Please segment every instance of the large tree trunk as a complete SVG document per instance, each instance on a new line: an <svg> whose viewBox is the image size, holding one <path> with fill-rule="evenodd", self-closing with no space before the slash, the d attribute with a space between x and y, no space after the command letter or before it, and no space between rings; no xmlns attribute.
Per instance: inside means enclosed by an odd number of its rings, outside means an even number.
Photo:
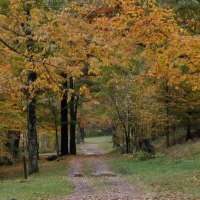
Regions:
<svg viewBox="0 0 200 200"><path fill-rule="evenodd" d="M27 133L28 141L28 148L27 146L29 157L29 174L39 172L38 161L38 156L39 158L38 151L38 143L37 139L36 122L36 110L35 112L36 100L35 93L33 85L37 78L37 75L33 68L28 71L27 79L28 83L27 100L27 129L28 135ZM31 15L31 8L32 8L31 4L27 3L26 8L26 15L27 17L25 22L20 24L24 32L27 37L26 46L30 56L30 57L33 55L31 55L34 51L34 42L32 32L30 25ZM32 62L31 58L30 60L29 58L29 62Z"/></svg>
<svg viewBox="0 0 200 200"><path fill-rule="evenodd" d="M65 89L61 102L61 155L67 155L69 154L68 145L68 101L67 103L68 95L67 91L68 87L68 82L66 81L63 85L64 91Z"/></svg>
<svg viewBox="0 0 200 200"><path fill-rule="evenodd" d="M33 92L35 91L30 91L30 89L27 93L27 103L28 101L27 110L27 117L28 135L28 145L29 163L29 174L35 173L39 171L38 164L38 144L37 140L36 121L36 113L35 109L36 101L35 95ZM30 87L36 80L37 76L35 72L30 70L28 74L28 83Z"/></svg>
<svg viewBox="0 0 200 200"><path fill-rule="evenodd" d="M77 107L76 103L75 98L74 92L73 92L71 97L70 104L70 154L75 155L76 155L76 129ZM70 79L70 89L73 90L74 90L74 84L72 76Z"/></svg>

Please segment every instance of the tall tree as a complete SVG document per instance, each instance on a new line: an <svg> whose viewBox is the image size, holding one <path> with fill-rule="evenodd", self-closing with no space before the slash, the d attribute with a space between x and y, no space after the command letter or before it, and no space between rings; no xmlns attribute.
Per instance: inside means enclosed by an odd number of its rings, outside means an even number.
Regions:
<svg viewBox="0 0 200 200"><path fill-rule="evenodd" d="M68 100L68 83L66 75L65 77L66 81L63 84L63 93L61 101L61 155L65 155L69 154L68 145L68 136L69 138L68 131Z"/></svg>
<svg viewBox="0 0 200 200"><path fill-rule="evenodd" d="M38 142L37 138L36 121L36 99L35 95L32 94L32 91L30 91L30 88L37 78L37 74L33 71L29 71L28 76L28 82L29 90L27 93L27 115L28 137L28 144L29 162L29 174L38 172L39 171L38 162Z"/></svg>
<svg viewBox="0 0 200 200"><path fill-rule="evenodd" d="M70 77L70 87L71 91L70 106L70 154L75 155L76 155L76 127L77 119L76 121L77 117L77 105L74 88L74 81L72 77Z"/></svg>

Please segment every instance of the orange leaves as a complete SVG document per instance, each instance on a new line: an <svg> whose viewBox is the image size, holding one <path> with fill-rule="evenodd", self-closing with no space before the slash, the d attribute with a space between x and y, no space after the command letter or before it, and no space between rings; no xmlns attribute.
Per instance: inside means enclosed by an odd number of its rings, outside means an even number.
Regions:
<svg viewBox="0 0 200 200"><path fill-rule="evenodd" d="M193 36L195 35L190 36L188 32L177 24L183 20L179 19L176 19L173 10L167 9L157 6L154 0L142 3L138 1L109 1L104 1L114 7L118 5L120 9L116 14L109 18L105 16L96 20L96 27L99 27L98 33L103 35L106 42L104 49L106 53L102 61L105 66L114 65L120 66L125 69L127 65L131 65L131 61L144 59L147 66L147 74L148 76L167 80L170 85L176 85L184 81L185 81L192 86L195 91L200 87L197 86L200 81L199 69L200 59L200 35ZM137 81L141 82L144 77L138 77Z"/></svg>
<svg viewBox="0 0 200 200"><path fill-rule="evenodd" d="M80 94L86 94L88 92L88 88L84 85L82 86L81 86L79 90L80 92Z"/></svg>

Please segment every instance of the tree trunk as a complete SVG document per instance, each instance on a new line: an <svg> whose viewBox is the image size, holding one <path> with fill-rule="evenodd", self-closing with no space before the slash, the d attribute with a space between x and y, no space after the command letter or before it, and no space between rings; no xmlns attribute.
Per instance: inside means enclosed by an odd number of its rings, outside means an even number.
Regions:
<svg viewBox="0 0 200 200"><path fill-rule="evenodd" d="M63 85L64 91L65 89L61 102L61 155L67 155L69 154L68 145L68 101L67 103L68 95L67 91L68 87L68 82L66 81Z"/></svg>
<svg viewBox="0 0 200 200"><path fill-rule="evenodd" d="M21 132L17 131L9 130L8 133L8 139L7 146L12 156L12 157L16 158L17 157L19 152L19 148L20 136Z"/></svg>
<svg viewBox="0 0 200 200"><path fill-rule="evenodd" d="M23 155L23 166L24 178L27 179L28 177L27 172L26 157L25 153L26 151L25 145L26 141L25 134L24 132L22 136L22 141Z"/></svg>
<svg viewBox="0 0 200 200"><path fill-rule="evenodd" d="M82 142L84 144L85 130L83 125L80 120L78 123L77 141L77 144L80 144Z"/></svg>
<svg viewBox="0 0 200 200"><path fill-rule="evenodd" d="M155 153L154 146L151 144L149 139L145 138L141 139L139 139L136 145L136 152L141 151L149 153Z"/></svg>
<svg viewBox="0 0 200 200"><path fill-rule="evenodd" d="M129 154L130 152L130 123L129 119L130 121L129 117L130 113L128 108L127 113L127 120L125 130L126 134L125 132L126 138L126 153Z"/></svg>
<svg viewBox="0 0 200 200"><path fill-rule="evenodd" d="M37 155L38 161L40 159L39 152L39 148L40 146L38 140L38 135L36 134L37 147Z"/></svg>
<svg viewBox="0 0 200 200"><path fill-rule="evenodd" d="M26 160L26 158L24 154L23 156L23 168L24 172L23 170L24 174L24 178L27 179L28 178L27 173Z"/></svg>
<svg viewBox="0 0 200 200"><path fill-rule="evenodd" d="M33 83L37 80L37 76L36 72L32 69L31 68L28 72L27 81L28 81L27 102L27 129L28 146L27 146L29 157L29 174L39 172L38 161L38 156L39 158L38 151L38 143L37 139L36 122L36 112L35 110L36 100L34 92L35 92L33 87L32 89ZM27 3L26 8L26 15L27 17L25 22L20 24L24 32L27 37L26 46L27 50L29 53L30 57L29 62L31 63L33 62L31 58L33 56L31 55L34 51L34 41L30 24L31 16L31 11L32 7L31 4Z"/></svg>
<svg viewBox="0 0 200 200"><path fill-rule="evenodd" d="M81 129L80 122L78 122L78 126L77 135L77 144L80 144L81 142Z"/></svg>
<svg viewBox="0 0 200 200"><path fill-rule="evenodd" d="M52 109L52 113L54 118L54 122L55 134L55 142L56 148L57 158L59 158L59 148L58 133L58 125L57 118L56 109L52 104L52 108L50 109Z"/></svg>
<svg viewBox="0 0 200 200"><path fill-rule="evenodd" d="M169 147L170 145L170 139L169 126L169 120L167 120L166 133L166 146Z"/></svg>
<svg viewBox="0 0 200 200"><path fill-rule="evenodd" d="M124 128L124 132L125 140L126 154L129 154L130 152L130 144L129 146L130 142L130 139L128 131L128 122L127 124L127 128L125 125Z"/></svg>
<svg viewBox="0 0 200 200"><path fill-rule="evenodd" d="M29 162L29 174L35 173L39 171L38 164L38 144L37 140L36 121L36 110L35 112L36 99L34 94L31 94L35 91L28 91L27 94L27 103L28 101L27 110L27 117L28 135L28 144ZM36 81L37 77L36 73L35 72L30 70L28 74L28 81L29 87Z"/></svg>
<svg viewBox="0 0 200 200"><path fill-rule="evenodd" d="M57 157L59 157L59 147L58 136L58 132L57 119L55 119L55 135L56 143L56 147Z"/></svg>
<svg viewBox="0 0 200 200"><path fill-rule="evenodd" d="M187 128L187 134L185 140L187 141L188 140L192 140L193 139L191 133L191 113L192 115L191 110L190 108L187 113L188 115Z"/></svg>
<svg viewBox="0 0 200 200"><path fill-rule="evenodd" d="M130 137L126 136L126 153L129 154L129 138Z"/></svg>
<svg viewBox="0 0 200 200"><path fill-rule="evenodd" d="M166 146L169 147L170 145L170 134L169 119L169 90L168 81L166 84L166 103L165 101L166 105L166 110L167 120L166 124L167 122L166 127Z"/></svg>
<svg viewBox="0 0 200 200"><path fill-rule="evenodd" d="M74 92L73 92L71 97L70 104L70 154L75 155L76 155L76 109L77 111L76 107L76 104ZM70 89L73 90L74 90L74 84L72 76L70 79Z"/></svg>

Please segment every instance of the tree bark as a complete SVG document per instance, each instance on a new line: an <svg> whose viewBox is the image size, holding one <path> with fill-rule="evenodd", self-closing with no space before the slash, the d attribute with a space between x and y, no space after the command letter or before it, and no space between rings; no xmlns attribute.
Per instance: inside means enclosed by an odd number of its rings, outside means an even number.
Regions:
<svg viewBox="0 0 200 200"><path fill-rule="evenodd" d="M59 148L58 135L58 128L57 121L56 117L54 122L55 128L55 134L56 144L56 148L57 156L59 159Z"/></svg>
<svg viewBox="0 0 200 200"><path fill-rule="evenodd" d="M63 85L64 91L65 89L61 102L61 155L67 155L69 154L68 145L68 101L67 103L68 95L68 91L67 93L68 87L68 82L66 81Z"/></svg>
<svg viewBox="0 0 200 200"><path fill-rule="evenodd" d="M70 104L70 154L75 155L76 155L76 129L77 107L76 103L75 98L74 92L73 92L71 97ZM74 90L74 84L72 76L70 79L70 89L73 90Z"/></svg>
<svg viewBox="0 0 200 200"><path fill-rule="evenodd" d="M126 154L129 154L129 138L127 134L126 137Z"/></svg>
<svg viewBox="0 0 200 200"><path fill-rule="evenodd" d="M166 105L166 110L167 120L166 124L167 122L166 127L166 146L169 147L170 145L170 133L169 118L169 89L168 82L167 80L166 87L166 103L165 101Z"/></svg>
<svg viewBox="0 0 200 200"><path fill-rule="evenodd" d="M29 174L39 172L38 161L39 156L38 153L38 143L37 139L36 122L36 112L35 108L36 104L36 98L34 93L35 93L34 89L30 89L33 85L37 78L37 76L36 72L32 69L31 68L28 72L27 79L28 83L27 100L27 129L28 135L27 133L28 141L28 148L27 146L29 157ZM30 62L32 62L32 54L34 50L34 42L32 34L32 31L30 27L31 13L31 8L32 8L31 4L27 3L26 8L26 21L23 23L21 23L21 26L26 36L27 36L26 47L30 55L29 63Z"/></svg>
<svg viewBox="0 0 200 200"><path fill-rule="evenodd" d="M26 157L25 153L26 151L25 145L26 141L25 134L24 132L22 136L22 141L23 155L23 166L24 178L27 179L28 177L27 172Z"/></svg>
<svg viewBox="0 0 200 200"><path fill-rule="evenodd" d="M52 107L51 108L54 120L55 135L55 144L56 148L57 158L59 161L59 148L58 133L58 125L57 116L56 109L52 104Z"/></svg>
<svg viewBox="0 0 200 200"><path fill-rule="evenodd" d="M78 125L77 139L77 144L80 144L82 142L84 144L85 131L83 126L82 125L80 121L79 120Z"/></svg>
<svg viewBox="0 0 200 200"><path fill-rule="evenodd" d="M78 126L77 137L77 144L80 144L81 142L81 133L82 135L81 130L80 122L78 122Z"/></svg>
<svg viewBox="0 0 200 200"><path fill-rule="evenodd" d="M36 121L36 113L35 109L36 103L36 99L34 94L31 93L34 91L28 91L27 94L27 103L28 101L27 110L27 117L28 135L28 144L29 162L29 174L39 172L38 161L38 144L37 140ZM37 77L36 73L35 72L30 70L28 74L28 84L30 89L30 85L34 83L36 81Z"/></svg>
<svg viewBox="0 0 200 200"><path fill-rule="evenodd" d="M191 133L191 117L192 113L190 108L187 113L188 115L187 128L187 132L185 140L187 141L188 140L192 140L193 139Z"/></svg>
<svg viewBox="0 0 200 200"><path fill-rule="evenodd" d="M24 154L23 157L23 163L24 177L26 179L28 179L27 173L26 160L26 158Z"/></svg>

